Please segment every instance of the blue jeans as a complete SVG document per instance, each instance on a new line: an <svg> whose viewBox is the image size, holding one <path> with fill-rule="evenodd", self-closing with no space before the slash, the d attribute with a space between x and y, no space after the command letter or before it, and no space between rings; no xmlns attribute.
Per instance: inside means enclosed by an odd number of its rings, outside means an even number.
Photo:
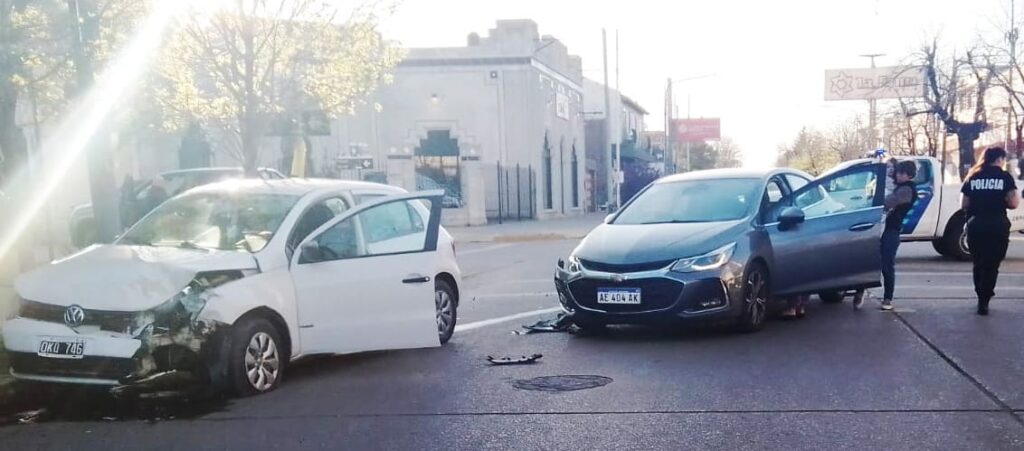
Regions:
<svg viewBox="0 0 1024 451"><path fill-rule="evenodd" d="M882 274L883 278L884 294L883 300L892 300L894 295L895 275L895 261L897 252L900 245L900 231L887 229L883 233L881 239Z"/></svg>

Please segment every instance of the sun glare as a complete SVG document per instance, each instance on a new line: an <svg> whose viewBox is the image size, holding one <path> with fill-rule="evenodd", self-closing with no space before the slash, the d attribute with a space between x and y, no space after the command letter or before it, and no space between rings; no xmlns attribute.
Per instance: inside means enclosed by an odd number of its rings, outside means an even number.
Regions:
<svg viewBox="0 0 1024 451"><path fill-rule="evenodd" d="M90 142L109 119L115 106L124 103L149 67L154 57L158 53L166 33L175 17L193 4L221 4L219 1L190 0L182 2L154 2L154 8L126 45L111 61L102 76L98 77L96 83L61 119L54 133L42 143L41 150L52 163L33 179L26 168L21 169L13 180L18 186L31 188L14 191L31 193L22 202L22 209L0 238L0 257L6 256L43 208L56 189L65 179L70 169L79 163Z"/></svg>

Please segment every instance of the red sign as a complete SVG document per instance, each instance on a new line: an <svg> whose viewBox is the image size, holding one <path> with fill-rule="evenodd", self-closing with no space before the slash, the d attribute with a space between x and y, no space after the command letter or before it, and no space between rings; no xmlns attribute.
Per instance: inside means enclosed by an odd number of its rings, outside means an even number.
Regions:
<svg viewBox="0 0 1024 451"><path fill-rule="evenodd" d="M708 119L677 119L673 121L675 133L674 139L678 142L696 142L721 139L720 122L720 118L712 118Z"/></svg>

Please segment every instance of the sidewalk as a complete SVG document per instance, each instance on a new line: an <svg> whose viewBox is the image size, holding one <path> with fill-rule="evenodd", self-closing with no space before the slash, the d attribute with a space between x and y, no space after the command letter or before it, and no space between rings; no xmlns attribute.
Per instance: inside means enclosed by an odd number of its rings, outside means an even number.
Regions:
<svg viewBox="0 0 1024 451"><path fill-rule="evenodd" d="M467 227L446 227L456 241L461 243L474 242L518 242L575 239L582 238L602 222L607 213L592 213L580 216L548 220L506 221L502 224L489 224L485 226Z"/></svg>

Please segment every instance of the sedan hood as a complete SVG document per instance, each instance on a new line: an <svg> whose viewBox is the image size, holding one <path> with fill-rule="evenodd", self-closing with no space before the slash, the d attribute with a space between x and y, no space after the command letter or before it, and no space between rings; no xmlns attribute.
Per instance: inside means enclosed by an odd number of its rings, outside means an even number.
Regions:
<svg viewBox="0 0 1024 451"><path fill-rule="evenodd" d="M150 309L167 301L183 289L200 272L212 271L257 269L257 264L254 255L238 252L194 250L134 246L102 245L89 248L69 258L55 262L27 273L17 279L15 285L17 292L23 299L60 306L79 305L87 309L114 311L138 311Z"/></svg>
<svg viewBox="0 0 1024 451"><path fill-rule="evenodd" d="M665 261L701 255L734 241L744 226L744 221L724 222L630 225L603 224L592 231L576 249L575 256L581 259L610 264L625 265Z"/></svg>

